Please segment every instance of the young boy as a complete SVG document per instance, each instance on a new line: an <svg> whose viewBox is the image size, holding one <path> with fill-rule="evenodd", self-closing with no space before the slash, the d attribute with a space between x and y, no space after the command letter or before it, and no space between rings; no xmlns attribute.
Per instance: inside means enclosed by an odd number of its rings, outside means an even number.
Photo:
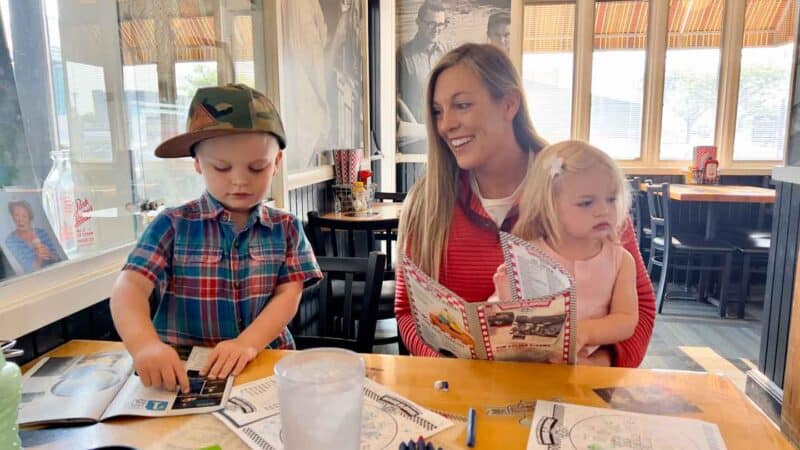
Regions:
<svg viewBox="0 0 800 450"><path fill-rule="evenodd" d="M164 141L155 151L156 156L167 158L193 156L195 169L203 178L207 190L199 199L161 213L148 227L129 257L112 290L111 309L115 325L134 361L135 367L144 386L162 386L172 391L178 385L186 393L189 388L187 374L173 346L196 345L215 347L200 374L215 378L237 375L264 347L294 349L294 342L286 326L296 312L305 280L318 279L322 276L299 220L289 213L269 208L261 202L270 191L272 178L277 172L286 140L281 120L273 105L264 95L242 84L198 89L190 106L186 133ZM154 318L150 322L149 297L155 287L160 300Z"/></svg>

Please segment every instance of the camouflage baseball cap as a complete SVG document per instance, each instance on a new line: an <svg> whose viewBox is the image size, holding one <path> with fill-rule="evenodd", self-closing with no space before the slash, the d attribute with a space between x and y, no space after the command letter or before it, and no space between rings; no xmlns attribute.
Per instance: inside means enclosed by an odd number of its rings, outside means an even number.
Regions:
<svg viewBox="0 0 800 450"><path fill-rule="evenodd" d="M285 132L279 115L274 106L265 95L243 84L230 84L223 86L199 88L195 94L190 105L186 126L187 132L173 137L161 143L155 150L155 155L164 158L173 158L191 156L191 148L200 141L215 137L245 133L269 133L275 136L281 149L286 147Z"/></svg>

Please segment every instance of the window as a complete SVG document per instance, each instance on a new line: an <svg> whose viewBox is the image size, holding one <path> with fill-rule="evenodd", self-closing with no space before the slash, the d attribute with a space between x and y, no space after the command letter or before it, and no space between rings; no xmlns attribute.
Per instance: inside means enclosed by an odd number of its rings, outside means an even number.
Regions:
<svg viewBox="0 0 800 450"><path fill-rule="evenodd" d="M0 49L0 103L5 119L0 136L0 257L0 279L31 272L69 260L98 254L135 240L147 221L137 206L146 199L173 205L198 197L203 188L190 159L158 160L152 152L162 140L183 131L189 102L195 88L235 81L265 88L264 56L261 1L238 2L187 0L176 3L157 0L85 2L78 0L44 0L18 1L0 0L2 27ZM58 184L48 175L56 165L62 169Z"/></svg>
<svg viewBox="0 0 800 450"><path fill-rule="evenodd" d="M797 2L793 0L748 0L746 4L744 37L742 50L733 156L733 160L782 160L784 155L790 91L792 76L792 56L795 50L794 33L797 27Z"/></svg>
<svg viewBox="0 0 800 450"><path fill-rule="evenodd" d="M181 62L175 63L175 84L177 95L177 102L181 111L178 117L185 118L192 98L197 89L203 87L215 86L219 84L218 79L217 65L216 61L194 61L192 62Z"/></svg>
<svg viewBox="0 0 800 450"><path fill-rule="evenodd" d="M550 142L569 139L571 134L571 118L573 63L573 33L575 18L575 4L542 4L525 6L525 35L523 45L523 65L522 72L529 110L537 132Z"/></svg>
<svg viewBox="0 0 800 450"><path fill-rule="evenodd" d="M110 113L108 108L105 72L103 66L70 61L65 61L66 77L69 82L66 93L70 109L68 116L68 127L71 131L70 147L72 148L72 157L79 162L109 163L113 161L113 157L110 124Z"/></svg>
<svg viewBox="0 0 800 450"><path fill-rule="evenodd" d="M648 5L646 1L596 2L595 19L594 48L592 62L590 142L608 153L616 159L625 160L639 159L641 152L642 106L643 100L646 34L647 30Z"/></svg>
<svg viewBox="0 0 800 450"><path fill-rule="evenodd" d="M668 24L668 35L666 56L660 154L661 160L691 160L693 147L697 145L714 145L718 89L719 85L721 29L724 1L714 0L697 2L690 0L672 0L669 5Z"/></svg>
<svg viewBox="0 0 800 450"><path fill-rule="evenodd" d="M525 0L523 31L523 78L534 123L539 131L551 141L569 137L568 128L576 138L587 139L619 161L623 167L651 174L685 169L696 145L717 145L722 172L771 169L785 157L789 102L796 49L798 5L797 0L748 0L740 2L720 0L598 0L583 2L560 0ZM567 125L567 114L573 123Z"/></svg>
<svg viewBox="0 0 800 450"><path fill-rule="evenodd" d="M263 86L257 85L255 71L255 60L254 56L255 46L253 40L253 18L248 15L239 15L234 17L233 21L232 40L233 65L234 73L234 82L241 83L251 86L263 91Z"/></svg>
<svg viewBox="0 0 800 450"><path fill-rule="evenodd" d="M161 120L162 106L159 102L157 64L152 64L123 65L123 84L125 88L125 96L127 108L129 138L131 143L131 149L135 152L145 154L147 149L154 149L160 141L162 136L168 134L162 132ZM151 160L155 157L151 155Z"/></svg>

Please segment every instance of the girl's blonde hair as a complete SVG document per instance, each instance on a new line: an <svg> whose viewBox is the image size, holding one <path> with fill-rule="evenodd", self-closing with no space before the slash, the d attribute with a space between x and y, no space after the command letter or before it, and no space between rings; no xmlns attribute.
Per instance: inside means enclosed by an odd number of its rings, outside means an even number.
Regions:
<svg viewBox="0 0 800 450"><path fill-rule="evenodd" d="M603 151L585 142L573 140L569 140L550 145L541 151L527 171L519 204L519 217L512 233L526 240L544 239L556 244L560 242L561 237L559 231L563 228L557 213L556 200L562 188L565 173L579 174L591 168L602 168L615 184L617 209L617 229L613 229L609 237L612 242L620 243L619 232L625 224L631 201L629 186L619 166Z"/></svg>
<svg viewBox="0 0 800 450"><path fill-rule="evenodd" d="M505 95L514 94L520 97L519 108L512 123L515 138L520 147L525 151L537 152L547 145L546 141L537 134L531 122L524 90L519 75L507 55L493 45L468 43L455 48L443 56L431 72L426 88L426 120L428 143L427 174L418 180L410 191L403 208L399 226L398 249L405 249L406 254L427 274L438 280L442 255L447 239L457 195L457 182L458 166L449 146L439 135L432 110L435 85L441 73L447 69L460 64L469 68L480 78L494 100L499 102Z"/></svg>

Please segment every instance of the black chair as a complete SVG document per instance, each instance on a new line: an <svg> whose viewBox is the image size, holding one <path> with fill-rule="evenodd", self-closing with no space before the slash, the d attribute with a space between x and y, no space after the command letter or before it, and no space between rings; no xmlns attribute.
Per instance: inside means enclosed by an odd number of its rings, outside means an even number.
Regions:
<svg viewBox="0 0 800 450"><path fill-rule="evenodd" d="M772 240L770 235L750 237L746 240L734 243L743 256L742 273L740 288L740 302L737 314L737 318L744 318L746 304L749 297L751 275L756 274L767 274L769 254Z"/></svg>
<svg viewBox="0 0 800 450"><path fill-rule="evenodd" d="M404 192L383 192L377 191L374 196L376 201L388 201L396 203L402 203L405 199L408 193Z"/></svg>
<svg viewBox="0 0 800 450"><path fill-rule="evenodd" d="M670 222L669 184L665 183L660 185L648 186L647 191L648 206L652 235L647 270L651 277L654 265L660 267L660 275L656 291L656 302L658 314L662 312L664 302L667 298L668 274L670 270L679 268L689 271L697 271L701 274L697 292L698 301L706 296L708 272L716 272L720 273L719 294L719 316L726 317L732 261L736 248L729 243L721 239L706 240L702 234L686 233L675 233ZM716 258L719 262L713 263Z"/></svg>
<svg viewBox="0 0 800 450"><path fill-rule="evenodd" d="M317 310L311 328L314 334L296 334L294 338L298 349L326 346L344 348L363 353L371 353L375 340L375 333L380 292L385 264L385 255L379 252L371 252L367 258L343 257L330 257L318 256L317 260L325 278L315 286L313 292L317 295L311 295L316 302ZM336 280L344 284L344 295L340 298L334 298L332 294L332 285ZM363 280L361 289L354 288L357 279ZM294 329L301 328L295 320Z"/></svg>
<svg viewBox="0 0 800 450"><path fill-rule="evenodd" d="M751 276L755 274L761 274L766 275L767 271L769 254L771 243L771 233L754 231L746 234L740 234L734 231L730 232L722 231L721 236L732 244L742 256L742 269L741 273L739 303L737 311L737 317L741 319L745 317L745 308L750 292Z"/></svg>
<svg viewBox="0 0 800 450"><path fill-rule="evenodd" d="M361 221L350 221L325 218L321 217L317 211L309 211L308 216L308 234L316 255L331 256L363 256L377 247L377 234L396 239L397 219L392 219ZM381 288L378 310L378 320L394 319L395 286L393 269L389 262L391 258L392 242L387 241L386 250L386 257L383 275L384 281ZM397 343L401 354L406 351L398 335L376 339L375 344L380 345ZM343 283L337 282L332 285L332 297L341 298L344 294ZM363 287L362 280L356 280L353 286L357 294Z"/></svg>
<svg viewBox="0 0 800 450"><path fill-rule="evenodd" d="M334 256L363 256L374 249L376 245L375 233L396 236L397 219L389 219L355 221L324 218L316 211L309 211L307 216L308 220L308 234L314 250L317 255ZM387 269L392 268L388 265L388 261L391 257L391 249L387 247Z"/></svg>
<svg viewBox="0 0 800 450"><path fill-rule="evenodd" d="M646 261L649 253L650 241L652 232L646 219L647 215L643 206L642 201L644 196L641 193L641 185L643 181L640 177L634 177L627 180L630 185L631 202L630 215L634 230L639 246L640 252Z"/></svg>
<svg viewBox="0 0 800 450"><path fill-rule="evenodd" d="M629 187L631 196L631 203L629 213L637 240L641 241L642 232L641 230L643 217L639 202L639 195L641 180L639 177L628 178Z"/></svg>
<svg viewBox="0 0 800 450"><path fill-rule="evenodd" d="M396 229L391 232L376 231L374 234L374 238L378 241L384 242L387 255L387 270L385 273L385 279L390 280L394 280L395 276L394 266L396 261L392 258L392 248L397 239L397 234ZM379 192L375 192L375 200L379 202L401 203L404 202L407 196L406 192Z"/></svg>
<svg viewBox="0 0 800 450"><path fill-rule="evenodd" d="M774 205L769 203L761 203L757 205L758 211L755 226L736 226L728 228L724 231L727 235L739 238L749 238L756 239L771 238L771 231ZM770 188L774 185L769 178L765 178L761 185L764 188Z"/></svg>
<svg viewBox="0 0 800 450"><path fill-rule="evenodd" d="M720 233L721 237L733 244L742 256L742 264L740 288L740 302L737 317L744 318L745 308L750 292L751 276L757 274L766 275L767 271L769 252L771 246L772 234L771 230L773 217L773 204L763 203L758 205L758 212L755 227L735 227L727 228ZM765 178L762 187L770 188L770 180Z"/></svg>

